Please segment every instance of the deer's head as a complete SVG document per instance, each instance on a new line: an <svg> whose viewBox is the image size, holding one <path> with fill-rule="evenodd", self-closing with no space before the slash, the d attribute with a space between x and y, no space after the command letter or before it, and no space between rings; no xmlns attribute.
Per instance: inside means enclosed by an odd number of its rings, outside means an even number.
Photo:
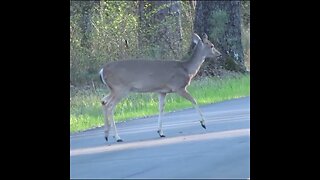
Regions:
<svg viewBox="0 0 320 180"><path fill-rule="evenodd" d="M196 34L194 32L193 36L192 41L198 45L196 46L200 46L203 53L204 53L205 57L218 58L222 56L222 55L214 46L208 39L208 37L204 32L202 35L202 39Z"/></svg>

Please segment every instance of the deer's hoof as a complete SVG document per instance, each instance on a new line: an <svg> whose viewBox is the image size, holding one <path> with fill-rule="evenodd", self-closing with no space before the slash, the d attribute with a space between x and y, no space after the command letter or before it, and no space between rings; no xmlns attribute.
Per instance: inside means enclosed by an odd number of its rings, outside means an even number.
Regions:
<svg viewBox="0 0 320 180"><path fill-rule="evenodd" d="M118 139L117 142L123 142L123 140L122 139Z"/></svg>
<svg viewBox="0 0 320 180"><path fill-rule="evenodd" d="M105 139L108 143L108 137L105 137Z"/></svg>
<svg viewBox="0 0 320 180"><path fill-rule="evenodd" d="M158 133L160 137L165 137L165 135L160 133L160 130L158 130L157 133Z"/></svg>
<svg viewBox="0 0 320 180"><path fill-rule="evenodd" d="M200 125L205 129L206 129L206 126L203 124Z"/></svg>

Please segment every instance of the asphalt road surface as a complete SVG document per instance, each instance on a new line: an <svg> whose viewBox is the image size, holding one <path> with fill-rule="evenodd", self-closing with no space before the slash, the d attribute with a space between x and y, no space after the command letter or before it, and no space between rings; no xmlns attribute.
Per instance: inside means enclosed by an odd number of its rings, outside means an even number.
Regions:
<svg viewBox="0 0 320 180"><path fill-rule="evenodd" d="M163 117L163 129L166 137L160 138L157 132L157 116L137 119L117 124L118 132L124 142L117 143L114 138L110 137L107 143L104 138L103 128L98 128L84 132L71 134L70 139L70 177L73 178L241 178L246 179L250 177L250 97L245 97L199 107L201 108L206 119L206 130L202 128L199 121L200 117L196 110L192 108L170 113L165 113Z"/></svg>

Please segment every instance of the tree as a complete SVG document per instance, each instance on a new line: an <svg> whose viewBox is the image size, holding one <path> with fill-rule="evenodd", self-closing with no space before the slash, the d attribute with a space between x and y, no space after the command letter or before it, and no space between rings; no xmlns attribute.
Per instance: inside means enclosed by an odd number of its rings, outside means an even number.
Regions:
<svg viewBox="0 0 320 180"><path fill-rule="evenodd" d="M88 50L91 49L91 44L92 26L91 20L93 12L94 3L90 1L82 1L80 2L81 12L81 18L80 25L82 32L83 36L81 40L81 46L88 49Z"/></svg>
<svg viewBox="0 0 320 180"><path fill-rule="evenodd" d="M181 58L181 43L182 39L181 14L181 1L139 1L139 25L140 29L139 34L139 49L147 49L152 53L144 52L144 54L149 54L158 58L167 58L172 57L177 58Z"/></svg>
<svg viewBox="0 0 320 180"><path fill-rule="evenodd" d="M238 71L243 72L245 71L244 60L244 54L241 39L241 26L240 1L198 1L196 4L196 13L195 17L194 26L195 32L200 33L198 34L204 33L208 34L209 37L214 43L223 55L223 62L225 62L224 66L226 69Z"/></svg>

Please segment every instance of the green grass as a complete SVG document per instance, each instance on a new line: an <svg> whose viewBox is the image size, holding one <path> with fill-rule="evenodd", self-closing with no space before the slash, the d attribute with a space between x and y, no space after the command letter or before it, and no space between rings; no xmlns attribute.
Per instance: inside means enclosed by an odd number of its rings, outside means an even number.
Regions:
<svg viewBox="0 0 320 180"><path fill-rule="evenodd" d="M217 78L207 78L192 81L189 87L187 88L191 95L195 98L199 105L214 103L230 99L249 96L250 92L250 75L237 75L233 76L225 77L221 79ZM102 97L107 94L108 90L105 88L98 88L96 91L88 89L86 90L70 91L70 132L76 132L81 131L95 127L102 126L104 123L102 109L100 102ZM128 97L122 100L117 106L115 110L115 117L116 122L124 121L129 119L153 115L158 115L158 95L154 93L131 93ZM188 101L174 94L168 94L166 97L165 112L168 112L184 108L192 107L192 104Z"/></svg>

